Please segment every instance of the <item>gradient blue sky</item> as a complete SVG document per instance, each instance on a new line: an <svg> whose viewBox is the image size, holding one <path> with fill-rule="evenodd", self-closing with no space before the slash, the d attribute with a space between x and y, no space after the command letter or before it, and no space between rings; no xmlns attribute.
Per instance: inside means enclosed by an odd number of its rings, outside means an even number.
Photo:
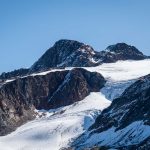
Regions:
<svg viewBox="0 0 150 150"><path fill-rule="evenodd" d="M105 49L108 45L113 44L119 42L125 42L129 44L134 45L138 48L144 53L150 55L150 0L0 0L0 72L13 70L22 67L28 67L32 65L46 50L53 45L55 41L63 38L68 39L72 39L81 41L91 45L97 50L101 50Z"/></svg>

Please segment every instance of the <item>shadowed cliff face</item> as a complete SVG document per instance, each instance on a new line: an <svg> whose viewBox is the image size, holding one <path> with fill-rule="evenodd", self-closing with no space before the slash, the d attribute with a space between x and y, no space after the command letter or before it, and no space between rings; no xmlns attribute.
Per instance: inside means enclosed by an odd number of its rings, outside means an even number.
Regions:
<svg viewBox="0 0 150 150"><path fill-rule="evenodd" d="M115 62L119 60L142 60L150 57L146 56L135 47L133 46L128 45L125 43L116 43L118 44L108 46L106 49L106 50L98 52L96 56L99 59L101 59L101 63L111 63Z"/></svg>
<svg viewBox="0 0 150 150"><path fill-rule="evenodd" d="M94 50L91 46L87 45L84 44L77 41L71 40L60 40L56 42L53 47L52 47L45 52L38 61L34 63L30 70L32 72L36 71L40 71L41 69L45 69L59 67L69 67L67 66L77 67L92 66L96 64L89 59L91 59L93 58L95 54Z"/></svg>
<svg viewBox="0 0 150 150"><path fill-rule="evenodd" d="M99 91L103 87L105 83L105 79L99 74L95 72L89 72L84 69L77 68L70 71L69 70L61 71L51 72L45 75L27 76L28 77L19 78L9 83L4 84L0 89L0 135L4 135L15 129L17 127L29 120L32 120L35 116L35 111L34 113L35 108L38 109L50 109L68 105L81 100L85 98L90 92Z"/></svg>
<svg viewBox="0 0 150 150"><path fill-rule="evenodd" d="M149 119L150 111L150 75L146 75L148 76L142 77L128 88L127 88L121 96L113 101L111 105L111 106L104 110L100 116L96 119L95 124L90 129L97 128L97 133L105 130L113 126L114 126L118 129L116 130L122 129L129 125L130 124L135 121L143 120L145 124L150 125L150 117Z"/></svg>
<svg viewBox="0 0 150 150"><path fill-rule="evenodd" d="M62 106L71 104L77 101L81 100L87 96L90 92L95 92L100 90L103 86L105 82L104 78L99 74L95 72L91 72L91 73L83 69L79 68L78 69L74 69L68 73L62 83L58 88L53 94L49 100L48 106L55 108Z"/></svg>

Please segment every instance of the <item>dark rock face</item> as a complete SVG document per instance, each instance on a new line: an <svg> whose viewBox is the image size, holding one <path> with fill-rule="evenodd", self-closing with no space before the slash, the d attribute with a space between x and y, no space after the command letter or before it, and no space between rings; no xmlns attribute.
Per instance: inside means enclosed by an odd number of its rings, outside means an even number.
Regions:
<svg viewBox="0 0 150 150"><path fill-rule="evenodd" d="M125 56L123 57L126 57L126 60L128 57L128 60L130 56L132 60L133 59L139 59L137 58L141 59L140 58L142 59L143 57L143 53L139 51L136 47L128 45L125 43L116 43L118 44L108 46L107 49L109 51L113 53L113 52L117 54L121 54Z"/></svg>
<svg viewBox="0 0 150 150"><path fill-rule="evenodd" d="M27 74L28 74L29 70L30 69L26 69L23 68L16 70L6 73L4 71L0 76L0 78L1 82L8 79L14 78L18 76L21 77L19 76L23 76Z"/></svg>
<svg viewBox="0 0 150 150"><path fill-rule="evenodd" d="M105 51L101 51L99 54L99 58L100 57L102 58L102 62L104 63L108 63L115 62L119 60L142 60L148 58L147 56L143 55L143 53L139 51L136 47L128 45L125 43L116 43L118 44L108 46Z"/></svg>
<svg viewBox="0 0 150 150"><path fill-rule="evenodd" d="M89 93L95 91L99 91L103 87L105 83L105 79L99 74L94 72L89 72L84 69L79 69L77 68L70 71L69 70L61 71L51 72L45 75L27 76L28 77L19 78L11 82L4 84L0 89L0 135L4 135L10 132L22 124L29 120L32 120L35 116L34 109L44 109L57 108L61 106L65 106L81 100L85 98Z"/></svg>
<svg viewBox="0 0 150 150"><path fill-rule="evenodd" d="M35 62L31 68L31 71L38 71L42 69L40 68L45 69L57 67L77 66L88 66L93 64L89 59L90 57L91 59L94 54L94 51L92 47L89 46L84 44L77 41L69 40L60 40L54 44L54 46L47 50L43 56L36 62Z"/></svg>
<svg viewBox="0 0 150 150"><path fill-rule="evenodd" d="M78 69L74 69L68 73L65 77L64 81L63 82L53 94L49 101L48 105L49 105L54 108L62 106L71 104L77 101L81 100L86 97L89 93L93 91L94 92L99 91L104 85L105 81L103 77L99 74L95 72L93 72L89 73L89 72L83 69L79 68Z"/></svg>
<svg viewBox="0 0 150 150"><path fill-rule="evenodd" d="M103 111L102 112L97 118L94 124L90 127L88 131L83 134L72 143L72 147L78 147L75 149L83 149L89 147L91 147L89 149L93 146L105 146L111 148L115 148L121 150L146 150L150 148L150 136L148 130L144 130L150 126L150 91L150 75L146 76L142 77L125 90L123 94L118 98L114 100L110 106ZM96 138L101 140L96 143L93 142ZM94 143L94 145L88 143L88 139L90 139L89 141ZM142 122L141 124L135 125L138 122ZM91 137L95 137L91 139L90 140ZM113 138L114 136L114 142L113 140L112 136Z"/></svg>
<svg viewBox="0 0 150 150"><path fill-rule="evenodd" d="M137 135L141 135L143 131L138 127L134 127L131 129L130 127L130 130L126 130L127 128L125 127L127 127L133 123L138 121L142 121L144 125L150 126L150 96L150 75L147 75L147 76L139 78L139 80L137 81L128 88L125 91L120 97L114 100L110 106L110 107L106 108L97 118L95 122L89 129L89 132L86 136L86 133L80 136L73 144L74 147L74 145L80 148L80 144L85 146L86 146L86 139L90 138L91 136L96 134L101 133L115 127L115 132L121 131L118 133L122 134L125 130L127 131L123 136L119 135L118 135L120 138L117 143L110 145L106 142L109 145L105 145L105 146L109 146L111 148L116 148L122 150L130 150L134 149L141 150L149 149L150 147L150 135L147 139L147 136L145 140L143 136L143 141L136 142L132 144L126 145L121 141L125 139L127 140L125 141L129 141L134 138L138 139L139 138L135 136ZM136 134L131 135L133 134L135 130ZM110 134L114 134L112 133L110 132ZM102 133L101 136L103 135ZM85 145L84 144L85 141Z"/></svg>
<svg viewBox="0 0 150 150"><path fill-rule="evenodd" d="M145 124L150 125L150 118L148 117L150 114L150 75L148 75L146 76L141 78L136 82L128 88L125 91L122 95L122 96L116 99L112 102L111 106L104 110L100 116L96 119L95 124L90 128L98 128L98 132L100 132L109 128L113 126L117 127L117 130L124 128L130 124L135 121L143 120Z"/></svg>

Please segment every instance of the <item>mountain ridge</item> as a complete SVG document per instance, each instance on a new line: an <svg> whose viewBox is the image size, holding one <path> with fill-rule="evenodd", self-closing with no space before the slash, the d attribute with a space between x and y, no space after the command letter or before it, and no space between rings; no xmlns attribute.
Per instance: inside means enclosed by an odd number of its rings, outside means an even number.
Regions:
<svg viewBox="0 0 150 150"><path fill-rule="evenodd" d="M146 59L150 58L150 57L145 55L136 48L136 47L128 45L125 43L119 43L112 45L108 46L105 50L99 52L94 50L90 45L87 45L83 43L73 40L72 40L63 39L58 41L41 56L31 67L26 69L22 68L11 72L3 72L0 76L0 80L4 80L17 77L17 76L21 76L33 73L34 72L38 72L56 68L75 67L89 67L96 66L100 65L104 63L110 63L115 62L119 60L139 60Z"/></svg>

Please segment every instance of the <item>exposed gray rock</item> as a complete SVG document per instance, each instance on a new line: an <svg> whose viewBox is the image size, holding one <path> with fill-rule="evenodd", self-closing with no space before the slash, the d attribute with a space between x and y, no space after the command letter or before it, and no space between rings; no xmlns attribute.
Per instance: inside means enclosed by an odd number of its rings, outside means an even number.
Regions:
<svg viewBox="0 0 150 150"><path fill-rule="evenodd" d="M150 145L150 135L144 136L146 134L143 128L140 128L141 125L137 126L132 126L132 129L130 125L136 122L140 121L145 125L150 126L150 94L150 75L149 75L142 77L125 90L123 94L118 98L114 100L113 101L111 105L103 111L102 112L97 118L95 122L89 129L90 130L86 132L78 138L73 142L72 146L77 147L79 147L76 149L81 149L87 147L89 143L86 143L86 140L91 139L89 138L93 136L99 134L100 137L104 134L100 134L104 132L108 134L106 134L103 142L108 144L104 146L108 146L111 148L116 148L120 150L130 150L134 149L141 150L145 150L149 149ZM109 144L109 138L115 134L116 131L117 132L121 134L117 136L119 137L116 142L116 139L112 140ZM115 128L114 132L107 132L108 131L113 128ZM102 141L100 141L96 144L102 146L104 145L101 145ZM106 137L109 133L110 133L110 137ZM137 141L132 143L128 141ZM129 130L126 129L130 126ZM94 144L93 147L95 146Z"/></svg>
<svg viewBox="0 0 150 150"><path fill-rule="evenodd" d="M150 118L148 117L150 114L150 75L146 75L148 76L142 77L128 88L125 91L120 97L116 99L112 102L111 106L104 110L100 116L96 119L95 123L91 128L97 128L99 129L95 132L100 132L105 130L113 126L117 127L118 130L124 128L130 124L135 121L143 120L146 123L144 124L150 125Z"/></svg>
<svg viewBox="0 0 150 150"><path fill-rule="evenodd" d="M34 113L35 108L38 109L50 109L68 105L81 100L85 98L90 92L99 91L103 87L105 83L105 79L98 73L94 72L89 72L84 69L77 68L70 71L68 70L61 71L51 72L45 75L27 76L28 77L19 78L11 82L4 84L0 89L0 135L4 135L10 132L15 129L22 124L29 120L32 120L35 116L35 111Z"/></svg>
<svg viewBox="0 0 150 150"><path fill-rule="evenodd" d="M94 50L91 46L87 45L84 44L77 41L71 40L58 40L54 45L54 46L47 50L40 59L36 62L35 62L31 68L31 72L38 71L42 69L45 69L59 67L66 67L70 66L75 67L92 66L96 64L91 61L91 60L95 54Z"/></svg>
<svg viewBox="0 0 150 150"><path fill-rule="evenodd" d="M29 69L21 68L22 69L18 69L10 72L5 73L7 72L3 72L0 76L0 83L8 79L10 79L23 76L28 74L29 73Z"/></svg>
<svg viewBox="0 0 150 150"><path fill-rule="evenodd" d="M130 45L128 45L125 43L116 43L118 44L108 46L105 51L103 51L99 52L98 57L100 57L102 61L102 63L110 63L115 62L119 60L142 60L148 58L149 58L149 57L145 55L141 52L135 47Z"/></svg>

